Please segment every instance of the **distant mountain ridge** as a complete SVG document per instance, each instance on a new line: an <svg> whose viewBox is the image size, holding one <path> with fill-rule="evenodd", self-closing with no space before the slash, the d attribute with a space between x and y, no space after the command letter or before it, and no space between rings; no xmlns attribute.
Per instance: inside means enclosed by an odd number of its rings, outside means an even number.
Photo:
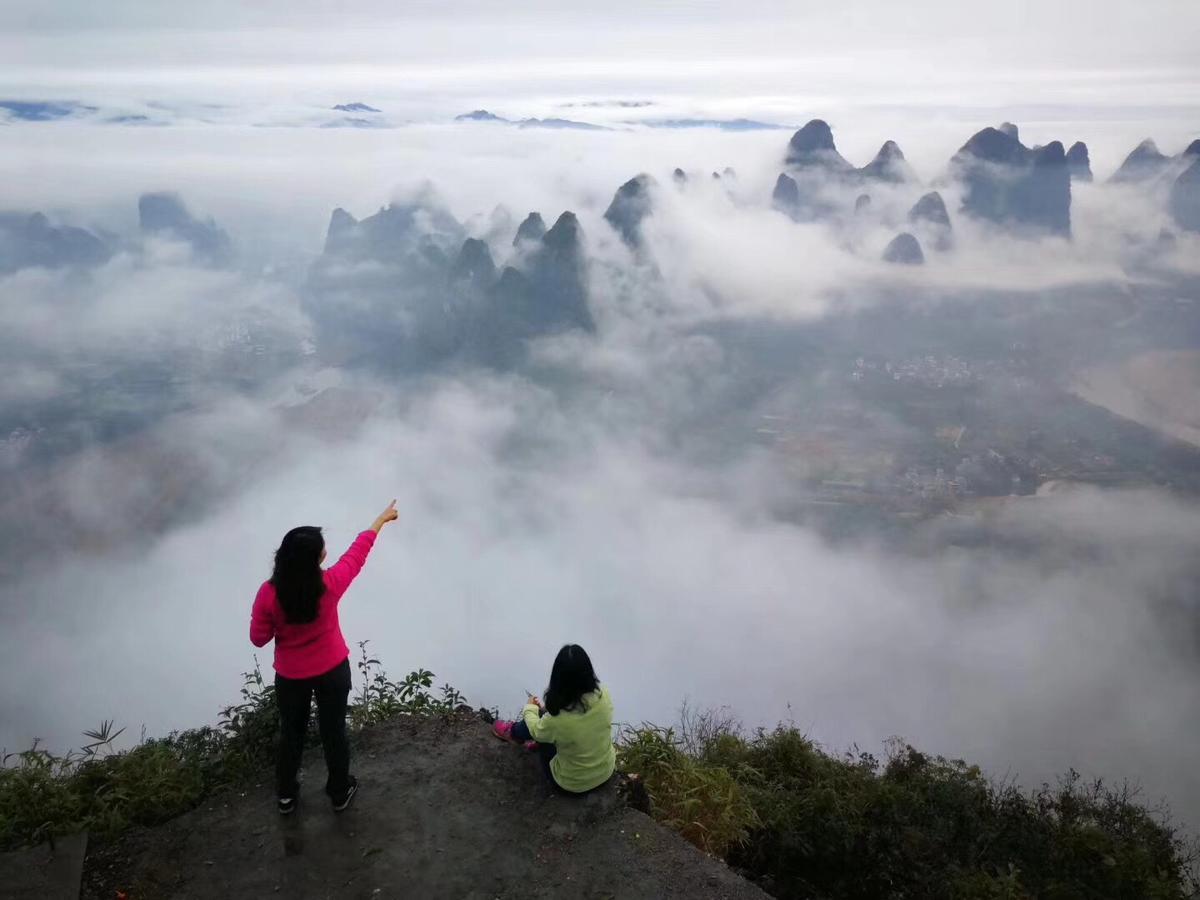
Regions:
<svg viewBox="0 0 1200 900"><path fill-rule="evenodd" d="M744 118L726 119L700 118L664 118L662 119L627 120L626 124L643 126L653 128L676 129L711 128L729 131L785 130L793 126Z"/></svg>
<svg viewBox="0 0 1200 900"><path fill-rule="evenodd" d="M66 118L82 114L97 112L97 107L71 101L44 101L0 100L0 109L16 120L34 122L43 122Z"/></svg>
<svg viewBox="0 0 1200 900"><path fill-rule="evenodd" d="M483 109L478 109L471 112L458 115L454 118L456 122L483 122L512 125L522 128L537 128L570 129L596 131L609 130L606 126L560 118L527 118L516 120L500 116Z"/></svg>

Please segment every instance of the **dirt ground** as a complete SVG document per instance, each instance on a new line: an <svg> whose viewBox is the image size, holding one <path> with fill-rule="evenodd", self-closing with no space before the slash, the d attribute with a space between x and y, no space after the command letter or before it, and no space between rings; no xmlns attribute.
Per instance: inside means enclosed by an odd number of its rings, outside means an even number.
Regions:
<svg viewBox="0 0 1200 900"><path fill-rule="evenodd" d="M547 789L534 756L492 737L486 724L474 715L458 714L452 717L393 722L364 732L351 765L361 789L350 810L335 816L322 791L325 775L319 749L307 751L301 804L293 816L279 817L268 781L246 792L223 794L166 825L134 832L119 844L90 853L85 867L83 897L113 899L119 890L129 898L421 898L764 898L765 893L623 802L614 783L585 799L558 796Z"/></svg>

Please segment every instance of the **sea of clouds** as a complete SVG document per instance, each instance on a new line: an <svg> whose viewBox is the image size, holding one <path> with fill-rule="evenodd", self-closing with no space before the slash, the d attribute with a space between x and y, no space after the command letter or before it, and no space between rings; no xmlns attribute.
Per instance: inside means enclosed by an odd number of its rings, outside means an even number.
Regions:
<svg viewBox="0 0 1200 900"><path fill-rule="evenodd" d="M992 287L1021 291L1123 283L1128 261L1167 224L1160 197L1098 185L1074 189L1074 240L1017 241L955 219L958 253L901 274L877 261L891 229L850 232L793 223L768 204L789 131L660 130L636 122L650 116L753 117L787 126L828 115L844 154L860 166L886 138L898 141L927 183L974 130L1009 117L1021 123L1025 142L1087 140L1100 179L1145 135L1176 153L1195 130L1177 115L1183 92L1121 87L1117 99L1101 100L1109 80L1093 75L1054 88L1052 105L1018 101L996 76L970 101L927 74L917 90L885 92L883 79L846 91L846 66L827 65L818 77L793 60L786 73L811 76L805 96L743 59L733 87L696 86L696 72L623 72L608 64L511 60L481 89L475 61L453 70L423 59L433 87L424 93L379 80L385 69L342 72L336 90L281 62L242 92L229 62L203 95L204 72L120 74L68 96L97 108L154 115L160 126L107 124L94 114L0 128L6 206L125 236L135 233L138 194L170 189L230 231L240 257L227 271L198 266L181 245L131 243L91 274L26 270L0 278L0 331L4 336L0 404L60 401L73 366L152 365L188 358L190 373L145 431L110 443L97 435L48 469L30 469L21 495L0 502L5 544L37 539L25 562L8 560L0 593L0 745L19 750L38 737L61 749L103 717L156 734L213 720L254 660L246 635L250 604L280 535L295 523L323 524L334 556L395 495L400 510L341 609L348 641L368 640L394 676L424 665L479 704L509 709L544 682L554 651L568 640L588 647L624 721L672 721L682 703L731 709L749 727L792 721L828 746L875 749L892 734L1032 785L1069 769L1137 781L1194 820L1200 813L1200 781L1191 765L1200 703L1195 607L1200 506L1161 491L1070 490L1003 503L990 527L1056 550L1023 558L1000 549L951 547L932 536L923 554L868 540L833 542L779 512L795 486L793 464L726 424L737 396L761 402L706 323L805 322L907 291L952 296ZM544 338L521 372L449 368L402 377L327 368L310 350L320 337L301 304L306 268L319 255L331 208L366 216L391 200L429 191L500 256L508 239L492 227L539 209L549 222L566 208L579 214L587 241L597 335ZM251 387L230 387L206 356L248 323L295 348L295 359ZM646 258L635 258L600 218L618 184L643 170L659 181ZM477 106L514 117L558 115L608 125L611 131L559 131L451 121ZM390 128L322 128L329 104L359 99L384 109ZM12 68L13 96L67 96L52 70L27 59ZM1169 275L1196 275L1200 246L1185 235L1160 263ZM913 198L882 193L877 201L898 220ZM670 187L676 165L691 175L688 191ZM622 108L609 99L648 100L654 108ZM1157 87L1188 78L1173 71L1155 75ZM111 74L115 65L99 48L94 66ZM729 165L736 179L710 179Z"/></svg>

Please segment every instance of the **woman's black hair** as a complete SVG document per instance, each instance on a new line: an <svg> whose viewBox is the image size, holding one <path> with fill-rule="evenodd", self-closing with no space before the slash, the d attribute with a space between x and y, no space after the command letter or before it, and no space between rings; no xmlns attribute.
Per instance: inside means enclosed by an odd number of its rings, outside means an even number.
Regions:
<svg viewBox="0 0 1200 900"><path fill-rule="evenodd" d="M322 571L320 567L321 555L325 545L321 529L314 526L302 526L291 529L285 536L275 554L273 571L270 582L273 586L287 622L293 624L309 623L317 618L320 599L325 591Z"/></svg>
<svg viewBox="0 0 1200 900"><path fill-rule="evenodd" d="M555 715L564 710L585 709L584 696L597 690L600 686L591 661L583 648L575 644L569 644L562 647L553 664L549 685L545 692L545 707L548 714Z"/></svg>

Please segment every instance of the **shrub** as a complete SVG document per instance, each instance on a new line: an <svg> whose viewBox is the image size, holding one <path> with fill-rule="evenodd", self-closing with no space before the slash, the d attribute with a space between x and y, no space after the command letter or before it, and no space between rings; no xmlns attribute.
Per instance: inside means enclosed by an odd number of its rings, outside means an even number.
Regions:
<svg viewBox="0 0 1200 900"><path fill-rule="evenodd" d="M274 685L265 681L256 657L254 670L243 675L240 703L226 707L222 710L215 741L208 747L215 752L214 764L222 770L217 776L219 780L236 780L259 770L272 759L278 735L278 716ZM203 729L201 733L188 734L187 740L201 752L213 732Z"/></svg>
<svg viewBox="0 0 1200 900"><path fill-rule="evenodd" d="M370 657L367 650L368 640L358 643L361 658L357 664L360 674L360 689L350 709L351 726L358 728L388 720L401 715L416 715L451 712L464 702L463 695L446 683L440 690L440 699L430 693L435 675L428 670L420 669L411 672L401 681L389 680L378 659Z"/></svg>
<svg viewBox="0 0 1200 900"><path fill-rule="evenodd" d="M82 819L82 800L68 784L69 766L66 761L41 749L36 745L23 753L5 755L0 773L0 846L7 848L26 841L37 842L56 833L77 830L77 825Z"/></svg>
<svg viewBox="0 0 1200 900"><path fill-rule="evenodd" d="M758 824L754 812L733 776L722 766L708 764L682 751L674 730L648 726L626 730L619 745L619 763L623 770L638 774L643 780L651 800L656 818L678 831L688 840L704 851L721 857L746 839L750 828Z"/></svg>
<svg viewBox="0 0 1200 900"><path fill-rule="evenodd" d="M688 740L676 741L671 731L649 727L625 730L620 749L622 766L646 779L656 816L705 849L720 854L780 897L869 898L924 898L954 900L1141 898L1184 900L1195 890L1196 845L1177 834L1164 811L1145 809L1129 786L1111 787L1100 781L1085 782L1072 771L1059 784L1028 793L1011 784L993 783L974 765L924 754L900 741L890 742L883 763L868 753L829 754L792 727L743 737L735 723L702 716L684 728ZM706 842L709 828L728 839ZM722 818L722 803L739 812Z"/></svg>

